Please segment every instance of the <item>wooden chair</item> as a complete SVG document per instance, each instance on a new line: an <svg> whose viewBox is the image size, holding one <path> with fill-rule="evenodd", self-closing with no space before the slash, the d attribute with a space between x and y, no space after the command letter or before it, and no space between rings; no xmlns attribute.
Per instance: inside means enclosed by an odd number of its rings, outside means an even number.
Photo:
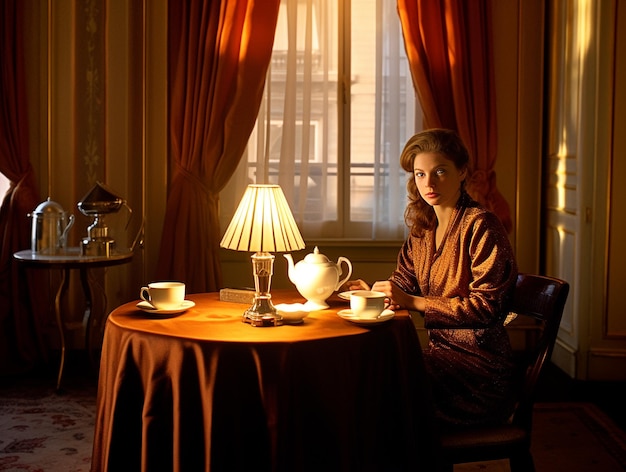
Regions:
<svg viewBox="0 0 626 472"><path fill-rule="evenodd" d="M556 339L569 289L567 282L551 277L519 273L509 312L522 316L529 316L541 323L543 327L537 343L526 360L525 370L516 401L516 405L510 422L499 426L470 428L443 434L441 438L443 471L452 471L454 464L505 459L509 459L511 472L535 472L533 459L530 450L532 426L532 419L536 384L545 364L550 358Z"/></svg>

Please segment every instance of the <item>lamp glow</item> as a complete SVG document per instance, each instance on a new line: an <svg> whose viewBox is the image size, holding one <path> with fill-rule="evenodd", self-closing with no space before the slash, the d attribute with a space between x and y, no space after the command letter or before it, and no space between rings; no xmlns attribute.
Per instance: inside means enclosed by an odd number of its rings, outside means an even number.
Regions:
<svg viewBox="0 0 626 472"><path fill-rule="evenodd" d="M255 284L255 294L253 305L243 313L243 321L255 326L276 326L282 324L282 317L271 302L270 288L275 256L270 252L288 252L303 249L305 245L282 190L279 185L249 185L220 243L221 247L238 251L255 252L251 257Z"/></svg>

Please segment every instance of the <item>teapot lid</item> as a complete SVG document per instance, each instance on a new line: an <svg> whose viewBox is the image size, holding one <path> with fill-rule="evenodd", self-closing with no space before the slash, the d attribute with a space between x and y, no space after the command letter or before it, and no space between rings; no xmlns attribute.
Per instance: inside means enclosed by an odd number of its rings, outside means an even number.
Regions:
<svg viewBox="0 0 626 472"><path fill-rule="evenodd" d="M97 214L103 214L117 212L125 202L122 198L117 195L108 187L103 183L98 181L86 195L78 202L77 207L84 215L89 216Z"/></svg>
<svg viewBox="0 0 626 472"><path fill-rule="evenodd" d="M328 263L329 259L324 255L320 253L318 248L317 245L314 249L314 252L309 254L305 256L304 261L307 263L315 263L313 264Z"/></svg>
<svg viewBox="0 0 626 472"><path fill-rule="evenodd" d="M51 200L49 196L46 201L40 203L32 213L33 216L56 217L65 215L65 212L62 206L58 203Z"/></svg>

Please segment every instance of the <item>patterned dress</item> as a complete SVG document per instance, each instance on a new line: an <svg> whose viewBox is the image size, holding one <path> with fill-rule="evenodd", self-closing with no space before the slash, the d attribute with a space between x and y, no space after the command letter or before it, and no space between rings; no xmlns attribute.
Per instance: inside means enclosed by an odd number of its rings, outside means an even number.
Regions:
<svg viewBox="0 0 626 472"><path fill-rule="evenodd" d="M503 324L506 315L504 307L516 280L517 266L507 234L497 217L483 208L463 192L439 248L435 250L435 231L429 231L421 238L410 236L399 253L397 267L390 279L407 293L425 296L427 310L423 313L425 327L428 331L429 343L424 352L424 360L431 379L436 413L443 426L481 424L505 421L511 411L511 391L513 376L510 341Z"/></svg>

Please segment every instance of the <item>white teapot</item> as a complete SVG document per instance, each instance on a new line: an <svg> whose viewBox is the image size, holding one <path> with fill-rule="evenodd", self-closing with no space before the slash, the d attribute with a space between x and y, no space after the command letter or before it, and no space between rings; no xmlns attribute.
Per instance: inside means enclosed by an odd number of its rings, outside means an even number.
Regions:
<svg viewBox="0 0 626 472"><path fill-rule="evenodd" d="M296 287L302 296L307 299L306 305L309 310L322 309L328 308L326 301L334 291L338 290L343 283L348 280L352 273L352 266L350 261L344 257L339 257L337 264L331 261L324 255L319 253L318 247L315 247L314 252L309 254L301 261L294 265L293 259L291 254L283 254L288 262L288 275L290 280ZM341 266L343 261L347 266L347 275L340 279L343 274Z"/></svg>

